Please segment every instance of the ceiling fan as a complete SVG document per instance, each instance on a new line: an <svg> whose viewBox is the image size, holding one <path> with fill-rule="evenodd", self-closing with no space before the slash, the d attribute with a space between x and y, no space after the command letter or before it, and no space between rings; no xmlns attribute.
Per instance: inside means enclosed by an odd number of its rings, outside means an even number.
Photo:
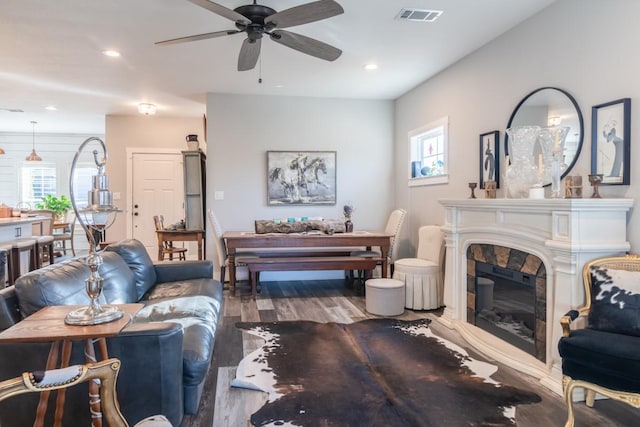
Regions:
<svg viewBox="0 0 640 427"><path fill-rule="evenodd" d="M238 60L238 72L254 69L260 54L261 40L266 33L273 41L306 54L329 61L334 61L342 54L341 50L318 40L282 29L325 19L344 13L343 8L336 2L332 0L320 0L287 9L279 12L269 7L256 4L256 0L252 4L240 6L233 10L214 2L207 0L187 0L193 3L234 22L237 29L219 31L195 35L156 42L158 46L213 38L245 32L247 36L242 45Z"/></svg>

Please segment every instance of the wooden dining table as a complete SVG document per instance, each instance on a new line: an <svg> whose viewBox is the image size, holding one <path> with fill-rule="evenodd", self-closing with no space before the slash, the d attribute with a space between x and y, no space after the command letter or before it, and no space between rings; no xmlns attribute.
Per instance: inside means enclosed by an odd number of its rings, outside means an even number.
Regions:
<svg viewBox="0 0 640 427"><path fill-rule="evenodd" d="M193 241L197 242L198 252L198 260L203 260L206 256L206 251L204 245L205 234L204 230L166 230L156 230L158 242L158 261L163 261L162 250L163 242L188 241Z"/></svg>
<svg viewBox="0 0 640 427"><path fill-rule="evenodd" d="M270 250L277 249L305 248L305 254L316 253L321 256L326 256L328 249L364 247L369 249L379 247L381 252L382 278L387 276L387 259L393 235L377 231L356 231L349 233L343 233L327 234L323 232L287 233L273 233L259 234L247 231L230 231L223 234L227 249L230 289L234 293L236 284L236 275L235 260L238 250L245 249L255 250L260 249L266 249ZM286 254L294 257L295 252L291 251Z"/></svg>

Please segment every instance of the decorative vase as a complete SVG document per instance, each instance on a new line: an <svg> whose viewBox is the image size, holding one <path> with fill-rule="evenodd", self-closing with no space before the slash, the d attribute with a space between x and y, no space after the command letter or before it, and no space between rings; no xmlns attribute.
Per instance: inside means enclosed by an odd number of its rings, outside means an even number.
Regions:
<svg viewBox="0 0 640 427"><path fill-rule="evenodd" d="M568 166L564 162L564 145L566 137L570 128L568 127L549 127L541 129L539 136L539 140L542 148L543 164L543 170L538 172L543 183L551 183L551 198L562 198L560 178Z"/></svg>
<svg viewBox="0 0 640 427"><path fill-rule="evenodd" d="M199 147L198 135L194 134L191 134L186 136L187 147L189 151L196 151L200 148Z"/></svg>
<svg viewBox="0 0 640 427"><path fill-rule="evenodd" d="M508 192L508 196L512 198L524 198L528 197L530 188L534 185L538 183L538 177L537 168L534 164L533 159L533 153L536 142L541 129L541 126L519 126L506 129L508 136L508 148L510 165L507 165L504 178Z"/></svg>
<svg viewBox="0 0 640 427"><path fill-rule="evenodd" d="M353 224L351 220L349 219L348 218L345 222L345 232L349 233L352 232L353 232Z"/></svg>

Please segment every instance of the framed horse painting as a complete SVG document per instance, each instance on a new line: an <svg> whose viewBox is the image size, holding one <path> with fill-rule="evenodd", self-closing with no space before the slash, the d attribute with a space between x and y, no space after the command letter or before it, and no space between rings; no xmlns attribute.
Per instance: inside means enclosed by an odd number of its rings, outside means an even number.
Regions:
<svg viewBox="0 0 640 427"><path fill-rule="evenodd" d="M336 151L267 151L267 191L268 205L336 205Z"/></svg>

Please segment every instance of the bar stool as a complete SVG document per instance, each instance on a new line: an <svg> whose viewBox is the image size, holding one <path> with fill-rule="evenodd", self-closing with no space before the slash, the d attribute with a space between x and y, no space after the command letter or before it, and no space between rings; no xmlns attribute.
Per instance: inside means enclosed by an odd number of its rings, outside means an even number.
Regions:
<svg viewBox="0 0 640 427"><path fill-rule="evenodd" d="M18 239L7 243L11 243L11 252L9 264L9 285L13 285L17 279L21 274L21 254L24 252L29 252L29 271L34 271L37 267L37 243L36 239L30 238L24 238L22 239Z"/></svg>
<svg viewBox="0 0 640 427"><path fill-rule="evenodd" d="M36 246L36 268L40 269L43 265L43 262L45 253L47 254L48 262L51 265L54 261L54 235L43 235L41 236L33 236L37 243Z"/></svg>
<svg viewBox="0 0 640 427"><path fill-rule="evenodd" d="M9 259L9 255L11 251L11 246L7 245L0 244L0 276L1 284L0 288L5 288L7 281L7 275L6 275L8 259Z"/></svg>

